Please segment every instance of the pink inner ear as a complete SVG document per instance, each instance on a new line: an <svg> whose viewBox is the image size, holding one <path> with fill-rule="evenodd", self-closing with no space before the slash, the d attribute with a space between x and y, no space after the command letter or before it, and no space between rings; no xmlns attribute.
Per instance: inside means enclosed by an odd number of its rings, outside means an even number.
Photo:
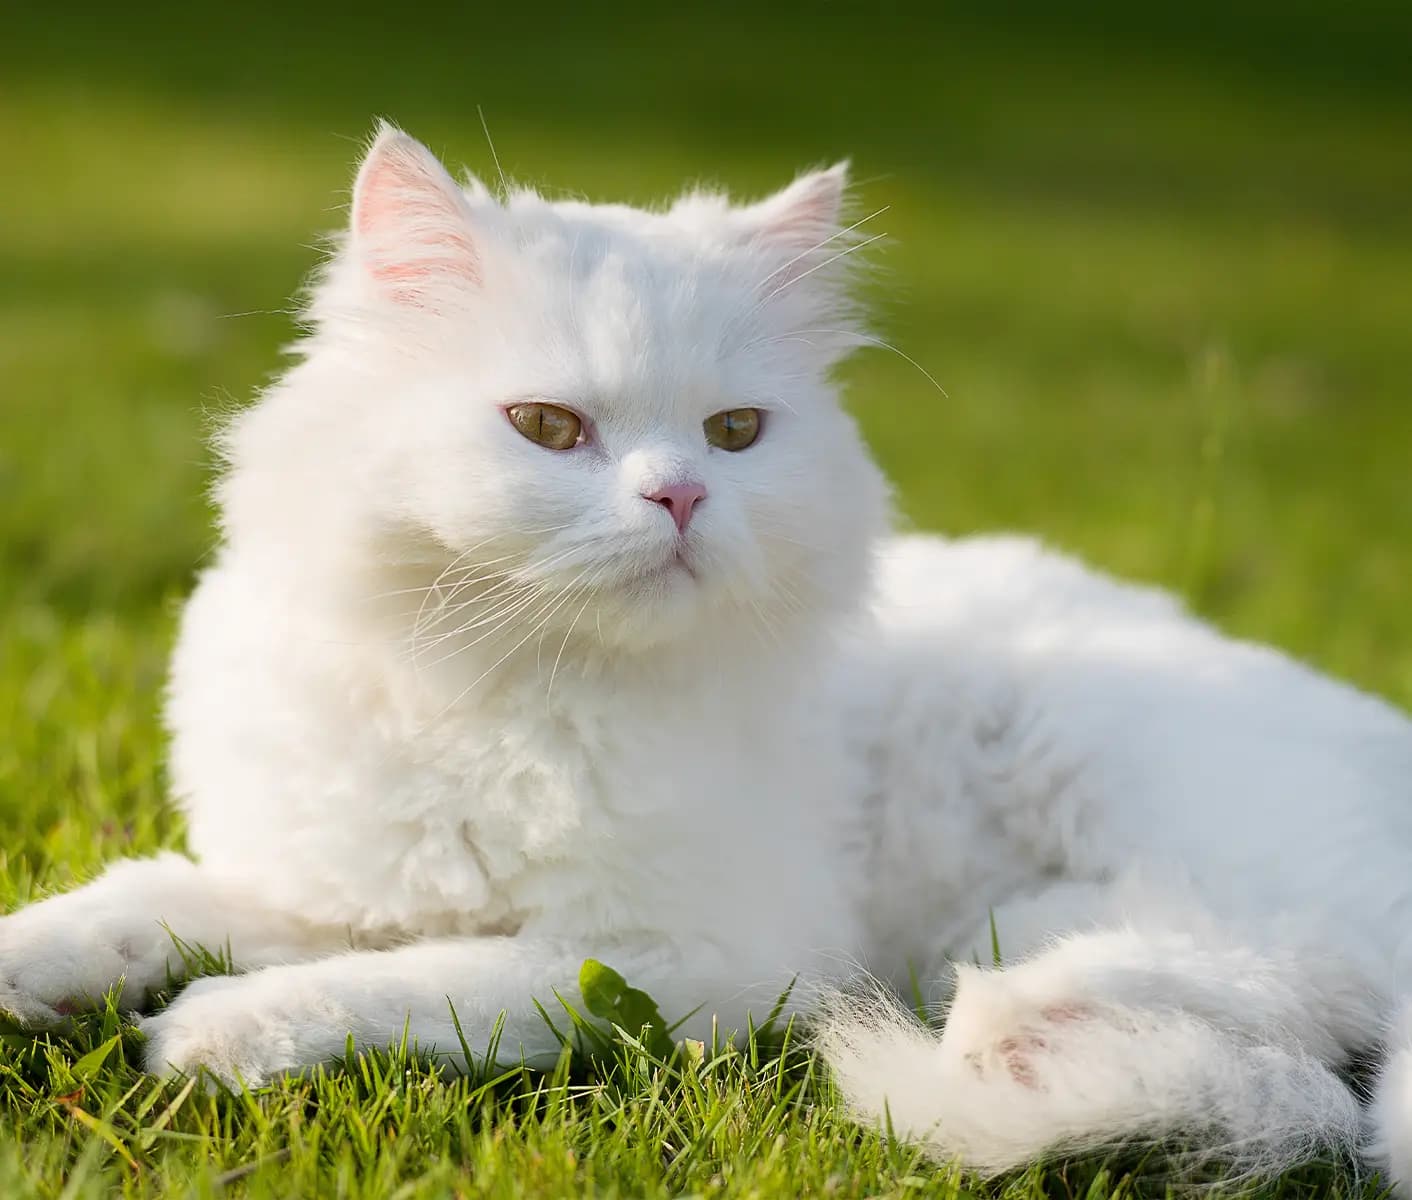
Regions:
<svg viewBox="0 0 1412 1200"><path fill-rule="evenodd" d="M781 241L809 245L828 235L836 222L838 202L836 191L830 187L816 185L811 191L790 205L769 227L769 235Z"/></svg>
<svg viewBox="0 0 1412 1200"><path fill-rule="evenodd" d="M455 184L430 172L426 164L390 148L366 173L358 188L356 232L366 245L369 271L377 280L396 285L402 299L415 299L418 286L449 275L477 285L480 281L479 265L473 242L465 226L465 215L457 197L446 190Z"/></svg>

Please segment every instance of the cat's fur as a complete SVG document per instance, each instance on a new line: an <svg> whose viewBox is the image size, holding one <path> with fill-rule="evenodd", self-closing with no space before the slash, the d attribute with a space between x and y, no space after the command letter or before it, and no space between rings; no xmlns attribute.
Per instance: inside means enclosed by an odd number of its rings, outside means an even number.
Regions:
<svg viewBox="0 0 1412 1200"><path fill-rule="evenodd" d="M672 1016L703 1006L684 1033L762 1013L796 973L810 1002L859 966L901 987L914 967L950 1009L939 1037L875 1000L832 1001L820 1021L820 1043L856 1111L988 1171L1046 1153L1177 1134L1254 1169L1298 1161L1326 1144L1357 1146L1400 1181L1412 1182L1412 1027L1396 1013L1412 986L1412 724L1389 707L1267 650L1225 640L1156 592L1104 579L1023 539L888 538L886 489L828 379L836 361L861 344L845 273L862 233L841 226L842 168L812 174L750 208L694 193L660 214L458 187L418 142L383 127L361 165L348 233L313 293L301 361L223 435L222 548L187 606L171 677L172 774L194 857L121 862L95 882L0 920L0 1007L40 1025L120 983L130 1005L182 964L168 936L230 950L244 974L198 980L146 1024L149 1065L258 1080L402 1036L459 1055L451 1004L473 1045L507 1012L503 1045L536 1061L558 1050L531 999L576 998L579 963L595 955L650 991ZM586 444L556 453L520 437L501 408L528 397L574 406L590 420ZM703 419L743 405L766 411L760 443L736 454L707 447ZM709 491L683 537L651 493L685 479ZM1365 1111L1339 1072L1365 1051L1384 1055L1376 1096ZM1008 965L990 962L993 927Z"/></svg>

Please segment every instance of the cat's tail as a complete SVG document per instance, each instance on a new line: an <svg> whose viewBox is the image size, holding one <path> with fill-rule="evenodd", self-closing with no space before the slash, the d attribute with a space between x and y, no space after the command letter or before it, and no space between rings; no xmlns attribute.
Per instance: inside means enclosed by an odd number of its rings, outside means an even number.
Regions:
<svg viewBox="0 0 1412 1200"><path fill-rule="evenodd" d="M945 1158L990 1175L1048 1156L1102 1150L1138 1142L1176 1148L1179 1171L1219 1162L1224 1177L1265 1175L1359 1143L1363 1114L1351 1091L1330 1068L1291 1039L1261 1040L1209 1014L1198 1015L1169 1004L1066 1002L1009 985L1011 973L962 967L944 1033L929 1029L880 995L836 1000L823 1013L817 1042L851 1111L864 1122L879 1124ZM1398 1076L1389 1078L1389 1100L1403 1139L1391 1159L1412 1180L1412 1044L1410 1036Z"/></svg>

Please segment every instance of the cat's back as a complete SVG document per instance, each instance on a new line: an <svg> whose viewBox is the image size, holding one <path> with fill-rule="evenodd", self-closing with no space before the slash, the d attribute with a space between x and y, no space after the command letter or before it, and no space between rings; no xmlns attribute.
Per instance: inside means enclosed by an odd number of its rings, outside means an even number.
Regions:
<svg viewBox="0 0 1412 1200"><path fill-rule="evenodd" d="M1023 536L987 536L956 539L905 535L884 541L878 553L872 609L873 649L899 659L907 671L940 666L944 676L959 672L978 679L1007 676L1014 685L1098 707L1144 697L1146 711L1246 712L1256 727L1316 732L1326 739L1364 741L1386 739L1412 747L1412 722L1391 705L1316 671L1275 648L1232 638L1188 612L1175 596L1158 588L1115 579Z"/></svg>
<svg viewBox="0 0 1412 1200"><path fill-rule="evenodd" d="M893 852L918 864L940 861L988 903L1050 877L1103 878L1142 860L1176 864L1241 908L1300 903L1303 888L1327 910L1369 903L1412 913L1412 890L1398 883L1412 848L1412 722L1395 708L1267 647L1234 640L1189 614L1167 593L1111 579L1026 539L901 537L884 544L879 555L871 626L850 661L852 720L875 768L874 788L897 829ZM1293 857L1312 864L1297 884L1280 865Z"/></svg>
<svg viewBox="0 0 1412 1200"><path fill-rule="evenodd" d="M901 535L883 540L876 555L874 610L884 630L899 633L926 633L933 637L989 638L1081 627L1100 615L1148 626L1183 621L1182 609L1174 598L1158 589L1121 582L1094 572L1076 560L1050 550L1032 538L1016 535L975 536L955 539L929 535Z"/></svg>

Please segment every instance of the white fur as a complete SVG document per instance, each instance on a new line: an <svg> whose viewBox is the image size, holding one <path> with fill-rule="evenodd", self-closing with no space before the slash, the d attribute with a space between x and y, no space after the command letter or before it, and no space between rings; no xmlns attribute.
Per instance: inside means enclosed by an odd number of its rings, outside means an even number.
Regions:
<svg viewBox="0 0 1412 1200"><path fill-rule="evenodd" d="M939 1037L875 999L826 1005L819 1040L853 1109L986 1171L1049 1153L1176 1136L1253 1172L1358 1142L1364 1115L1338 1071L1395 1029L1369 1121L1368 1155L1412 1189L1412 1024L1395 1016L1412 983L1412 725L1397 711L1270 651L1224 639L1158 593L1109 581L1021 539L888 538L885 488L828 380L832 366L866 337L857 326L844 271L867 232L842 219L843 168L814 174L750 208L698 193L659 213L456 186L422 146L384 127L360 169L350 231L313 293L301 360L223 435L222 550L187 605L171 676L172 771L194 858L121 863L94 884L0 920L0 1005L39 1025L120 982L132 1002L182 965L165 932L232 953L245 974L197 982L146 1025L154 1070L203 1068L252 1081L401 1036L456 1058L452 1006L475 1046L505 1011L507 1053L539 1059L556 1048L530 1000L575 997L581 959L606 959L676 1015L704 1004L688 1031L741 1024L801 972L812 998L858 963L899 989L916 968L949 1016ZM569 404L589 420L586 444L556 453L522 439L500 410L524 399ZM743 405L766 411L760 443L734 455L705 444L702 420ZM706 485L678 567L676 526L645 494L683 478Z"/></svg>

